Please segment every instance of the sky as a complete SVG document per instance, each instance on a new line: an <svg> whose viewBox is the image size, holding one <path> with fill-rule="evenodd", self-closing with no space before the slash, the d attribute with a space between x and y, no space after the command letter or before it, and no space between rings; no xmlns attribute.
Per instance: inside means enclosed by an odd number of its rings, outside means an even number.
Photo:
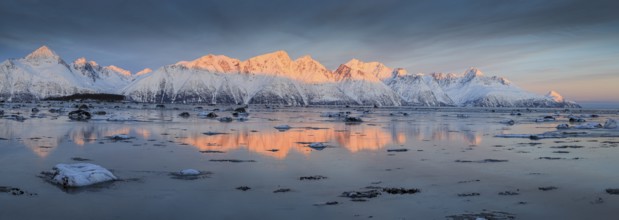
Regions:
<svg viewBox="0 0 619 220"><path fill-rule="evenodd" d="M80 56L95 61L102 65L115 65L135 72L147 67L154 69L183 60L192 60L208 54L221 54L242 60L258 55L279 50L286 50L293 59L308 54L331 70L353 58L384 63L388 66L405 68L411 73L452 72L461 74L469 67L477 67L486 74L506 77L516 85L541 95L554 89L567 98L576 101L619 101L619 1L607 0L429 0L425 1L367 0L342 1L334 0L293 1L285 0L213 0L192 1L184 0L166 1L162 0L144 1L118 0L92 1L0 0L0 60L23 57L40 46L47 45L69 63Z"/></svg>

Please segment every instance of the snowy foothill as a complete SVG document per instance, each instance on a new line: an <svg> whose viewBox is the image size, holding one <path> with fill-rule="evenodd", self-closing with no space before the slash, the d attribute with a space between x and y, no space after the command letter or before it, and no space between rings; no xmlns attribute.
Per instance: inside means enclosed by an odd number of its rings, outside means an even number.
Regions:
<svg viewBox="0 0 619 220"><path fill-rule="evenodd" d="M64 187L80 187L87 186L99 183L117 180L118 178L115 176L108 170L98 165L87 163L77 163L73 164L58 164L54 166L51 172L52 176L51 181L56 184L60 185Z"/></svg>

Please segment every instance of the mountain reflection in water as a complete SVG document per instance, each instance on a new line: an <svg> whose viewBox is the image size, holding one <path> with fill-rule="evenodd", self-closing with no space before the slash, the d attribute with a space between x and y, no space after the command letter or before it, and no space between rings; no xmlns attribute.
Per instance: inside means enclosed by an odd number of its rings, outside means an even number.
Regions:
<svg viewBox="0 0 619 220"><path fill-rule="evenodd" d="M256 123L239 123L230 127L216 126L217 131L225 134L211 135L205 135L212 127L205 128L203 124L171 125L163 123L133 123L129 124L117 123L62 123L57 126L52 123L31 123L27 121L16 126L3 126L0 131L3 136L16 140L33 151L37 156L44 158L65 141L83 147L103 141L104 137L119 134L127 134L138 139L148 140L171 141L181 145L189 145L200 151L231 151L245 149L252 152L284 160L291 152L297 152L309 156L313 151L307 147L307 143L314 142L322 142L329 146L344 148L352 153L363 151L374 151L390 147L398 148L416 146L415 142L432 141L449 141L460 142L465 141L471 145L477 145L481 143L481 134L469 130L466 125L455 123L424 123L418 124L407 122L393 122L374 124L368 124L348 125L340 123L313 123L311 127L294 127L287 131L281 132L273 128L270 124ZM106 142L95 146L102 146L114 143Z"/></svg>

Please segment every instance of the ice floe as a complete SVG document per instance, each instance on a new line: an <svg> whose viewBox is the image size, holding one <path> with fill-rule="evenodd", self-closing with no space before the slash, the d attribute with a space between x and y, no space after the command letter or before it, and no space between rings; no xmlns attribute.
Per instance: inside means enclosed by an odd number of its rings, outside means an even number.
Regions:
<svg viewBox="0 0 619 220"><path fill-rule="evenodd" d="M115 176L108 170L98 165L87 163L76 163L74 164L57 164L52 170L52 177L51 181L64 187L80 187L87 186L99 183L117 180L118 178Z"/></svg>

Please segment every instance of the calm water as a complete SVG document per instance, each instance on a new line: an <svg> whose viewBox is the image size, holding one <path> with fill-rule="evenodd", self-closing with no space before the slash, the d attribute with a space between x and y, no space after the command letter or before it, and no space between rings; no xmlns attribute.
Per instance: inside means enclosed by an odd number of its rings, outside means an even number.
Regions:
<svg viewBox="0 0 619 220"><path fill-rule="evenodd" d="M534 123L534 119L554 112L528 112L521 116L510 116L509 111L493 112L482 109L372 109L367 115L355 109L303 108L266 109L251 106L249 121L224 123L215 120L198 118L192 106L178 105L179 110L142 109L142 105L134 105L130 110L123 105L116 109L101 105L91 111L104 110L109 114L98 119L133 117L136 121L119 121L93 120L86 122L70 121L65 114L50 114L47 107L40 107L43 117L31 118L23 122L0 119L0 186L17 187L33 195L14 196L0 191L0 219L368 219L443 219L451 215L486 212L507 212L520 219L617 219L619 196L605 193L606 188L619 188L617 130L605 131L610 137L593 138L587 137L537 140L493 137L498 134L540 133L555 130L556 124L568 122L562 115L554 122ZM50 169L57 163L75 163L75 157L87 159L111 170L121 181L76 191L66 192L38 177L39 173ZM346 191L366 191L368 186L418 188L422 191L416 194L393 195L385 193L362 203L339 196ZM348 124L332 118L320 117L321 112L349 111L364 119L364 123ZM206 178L191 180L174 179L169 173L190 168L212 173ZM603 123L608 118L619 118L616 111L597 112L602 117L586 119ZM16 109L6 105L4 115L19 112L29 117L32 105ZM116 134L127 134L134 138L124 141L113 141L105 138ZM307 142L324 142L329 146L321 151L307 147ZM231 163L210 161L219 159L252 160L256 162ZM300 176L322 175L328 179L300 181ZM280 132L272 127L285 124L294 128ZM514 119L517 123L512 126L500 123L503 119ZM190 111L191 117L185 119L178 116L181 111ZM508 160L504 162L476 163L485 159ZM280 188L290 188L290 193L272 193ZM519 195L498 195L505 191L519 192ZM555 186L556 190L542 191L537 188ZM333 201L339 204L326 206L314 205ZM391 149L407 149L407 152L387 152ZM466 193L479 193L479 196L461 197ZM236 190L240 186L252 187L247 191ZM219 116L230 116L229 111L220 111ZM205 132L218 132L223 134L205 136ZM396 112L405 112L409 115L389 115ZM568 145L582 148L553 148ZM548 160L539 157L557 157L562 159Z"/></svg>

